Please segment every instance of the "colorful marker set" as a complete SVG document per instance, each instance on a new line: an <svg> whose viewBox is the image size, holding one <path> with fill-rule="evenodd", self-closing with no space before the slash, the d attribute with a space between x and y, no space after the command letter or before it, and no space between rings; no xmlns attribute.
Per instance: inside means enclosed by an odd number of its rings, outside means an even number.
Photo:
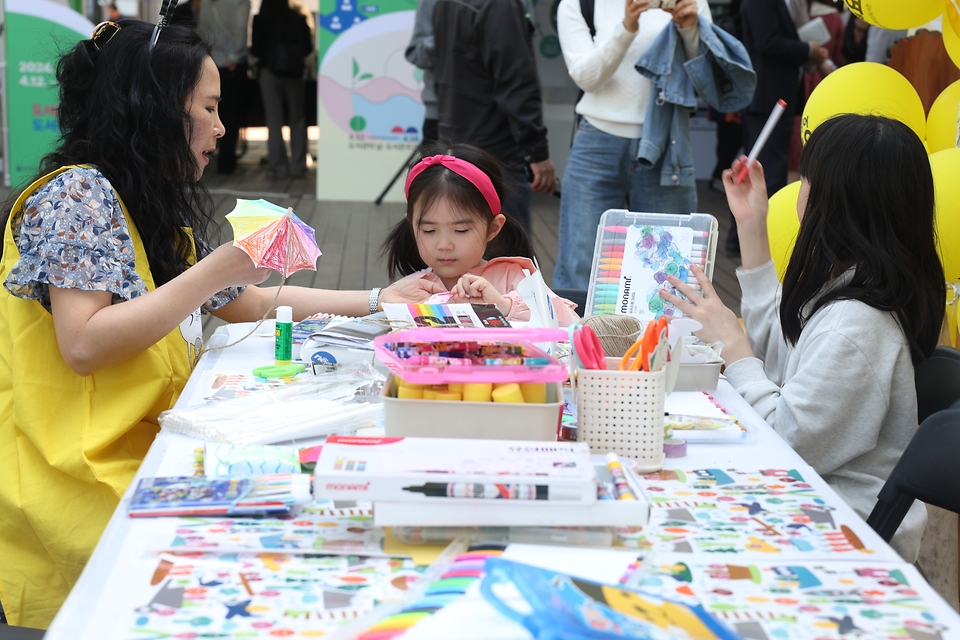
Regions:
<svg viewBox="0 0 960 640"><path fill-rule="evenodd" d="M464 595L469 587L483 576L485 563L489 558L502 556L505 546L501 544L472 545L466 552L455 557L437 579L428 585L425 593L410 604L377 622L357 636L357 640L389 640L400 637L416 624Z"/></svg>
<svg viewBox="0 0 960 640"><path fill-rule="evenodd" d="M678 316L682 313L660 296L660 290L677 293L667 277L675 276L695 290L701 288L690 267L696 263L708 276L712 277L718 226L716 219L707 214L678 215L674 214L633 213L622 210L609 210L603 214L598 231L587 301L587 315L619 314L632 315L646 321L664 316Z"/></svg>

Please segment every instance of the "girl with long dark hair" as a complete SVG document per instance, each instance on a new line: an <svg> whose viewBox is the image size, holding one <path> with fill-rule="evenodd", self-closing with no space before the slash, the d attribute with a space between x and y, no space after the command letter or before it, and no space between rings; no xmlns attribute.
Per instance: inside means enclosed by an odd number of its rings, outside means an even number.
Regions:
<svg viewBox="0 0 960 640"><path fill-rule="evenodd" d="M726 378L757 411L862 517L867 518L885 481L917 428L917 402L913 367L928 357L936 346L944 315L946 292L944 272L937 253L934 222L934 184L926 152L917 135L900 122L877 116L841 115L819 125L807 143L800 160L801 187L796 210L802 224L781 287L771 258L767 234L767 199L762 166L751 162L748 176L739 186L734 180L746 158L738 159L723 176L728 202L740 229L742 266L738 271L746 336L733 313L723 305L703 271L695 270L703 295L681 282L670 280L687 299L660 293L705 327L697 334L706 341L722 341ZM908 513L891 544L907 562L916 560L926 516L919 501Z"/></svg>
<svg viewBox="0 0 960 640"><path fill-rule="evenodd" d="M43 159L40 173L5 216L0 276L0 544L0 600L12 625L46 628L78 576L158 430L157 415L173 406L189 375L199 333L199 307L231 322L262 319L275 303L293 306L295 318L322 311L363 316L383 300L419 302L441 287L419 280L385 290L342 292L286 287L279 291L254 287L269 275L230 243L211 251L204 239L210 226L210 200L198 181L223 130L218 114L219 77L208 47L189 28L165 26L152 47L153 25L135 21L100 24L91 39L80 42L58 61L61 138L57 148Z"/></svg>

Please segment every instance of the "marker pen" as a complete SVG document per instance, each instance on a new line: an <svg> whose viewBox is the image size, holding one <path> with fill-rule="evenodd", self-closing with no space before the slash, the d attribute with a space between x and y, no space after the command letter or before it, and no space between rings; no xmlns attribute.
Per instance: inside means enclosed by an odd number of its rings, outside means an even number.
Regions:
<svg viewBox="0 0 960 640"><path fill-rule="evenodd" d="M458 358L420 355L411 357L406 359L406 363L413 365L439 365L462 366L468 366L472 364L470 360L463 358Z"/></svg>
<svg viewBox="0 0 960 640"><path fill-rule="evenodd" d="M618 500L636 500L636 497L630 488L620 461L616 453L610 451L606 456L607 467L614 481L614 492Z"/></svg>
<svg viewBox="0 0 960 640"><path fill-rule="evenodd" d="M774 107L752 148L745 163L743 165L736 178L736 184L740 184L747 175L751 164L755 162L788 104L780 98Z"/></svg>
<svg viewBox="0 0 960 640"><path fill-rule="evenodd" d="M625 226L607 226L603 228L605 231L614 233L623 234L627 232L629 227Z"/></svg>
<svg viewBox="0 0 960 640"><path fill-rule="evenodd" d="M564 486L512 484L472 483L426 483L419 486L402 487L404 491L424 494L429 497L486 499L572 501L581 501L583 492L577 487Z"/></svg>

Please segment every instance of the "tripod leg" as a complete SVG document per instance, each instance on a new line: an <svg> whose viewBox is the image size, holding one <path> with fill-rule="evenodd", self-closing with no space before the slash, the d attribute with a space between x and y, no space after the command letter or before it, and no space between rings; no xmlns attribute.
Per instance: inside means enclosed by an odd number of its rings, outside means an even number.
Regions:
<svg viewBox="0 0 960 640"><path fill-rule="evenodd" d="M376 199L375 201L375 205L379 206L388 192L399 178L404 171L408 168L419 150L419 146L413 150L384 189Z"/></svg>

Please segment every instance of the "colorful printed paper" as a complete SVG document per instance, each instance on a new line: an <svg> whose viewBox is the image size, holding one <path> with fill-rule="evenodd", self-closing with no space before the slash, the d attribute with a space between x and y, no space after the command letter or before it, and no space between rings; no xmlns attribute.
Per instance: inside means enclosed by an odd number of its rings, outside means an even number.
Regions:
<svg viewBox="0 0 960 640"><path fill-rule="evenodd" d="M263 553L231 555L193 554L188 557L166 554L146 562L139 572L140 582L130 588L134 610L120 622L122 629L115 637L143 640L157 638L218 638L271 639L281 637L324 637L341 625L370 611L376 604L401 600L410 585L418 581L423 568L418 568L408 559L341 556L294 556Z"/></svg>
<svg viewBox="0 0 960 640"><path fill-rule="evenodd" d="M287 473L301 473L301 468L297 448L292 446L260 445L239 445L209 443L205 444L204 469L206 476L261 475Z"/></svg>
<svg viewBox="0 0 960 640"><path fill-rule="evenodd" d="M755 554L797 558L833 556L837 558L899 560L895 553L879 544L879 539L851 509L835 497L811 469L783 469L749 470L708 468L693 470L665 470L642 477L641 481L651 503L650 521L643 530L634 532L636 545L645 549L665 552L722 554L726 555Z"/></svg>
<svg viewBox="0 0 960 640"><path fill-rule="evenodd" d="M160 542L159 549L178 551L196 551L226 553L260 552L294 554L319 553L346 555L382 556L389 555L383 550L384 530L373 526L372 510L368 508L331 508L323 506L306 506L293 515L280 517L208 518L180 518L176 520L173 534Z"/></svg>
<svg viewBox="0 0 960 640"><path fill-rule="evenodd" d="M494 304L470 304L462 303L426 304L383 304L384 311L391 321L408 324L412 327L431 327L500 328L511 326Z"/></svg>
<svg viewBox="0 0 960 640"><path fill-rule="evenodd" d="M881 563L856 561L814 562L799 564L769 561L757 562L699 558L671 554L658 555L631 572L622 582L625 587L654 593L693 605L699 604L716 618L734 629L744 638L752 640L824 640L862 638L877 640L943 640L960 636L957 617L911 566L905 563Z"/></svg>

